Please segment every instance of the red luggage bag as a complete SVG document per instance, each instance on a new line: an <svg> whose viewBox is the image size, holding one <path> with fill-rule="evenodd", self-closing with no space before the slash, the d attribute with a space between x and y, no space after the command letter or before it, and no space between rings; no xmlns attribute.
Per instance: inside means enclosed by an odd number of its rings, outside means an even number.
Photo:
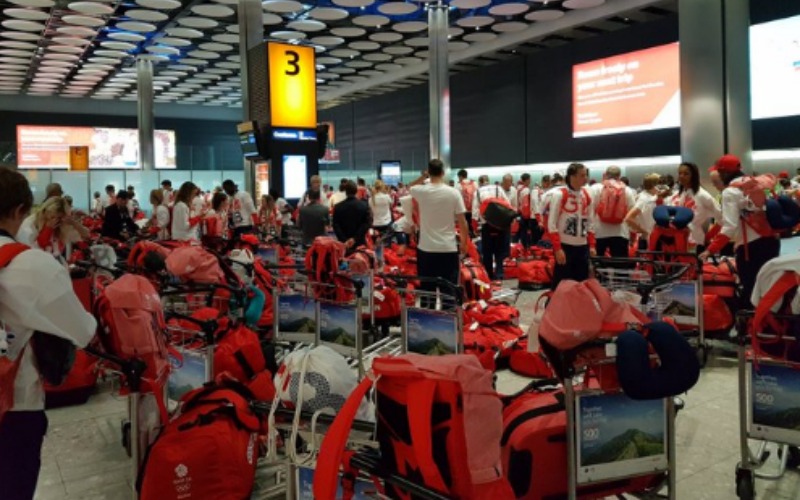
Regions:
<svg viewBox="0 0 800 500"><path fill-rule="evenodd" d="M518 262L518 287L523 290L541 290L549 287L552 281L553 269L553 264L546 260L522 260Z"/></svg>

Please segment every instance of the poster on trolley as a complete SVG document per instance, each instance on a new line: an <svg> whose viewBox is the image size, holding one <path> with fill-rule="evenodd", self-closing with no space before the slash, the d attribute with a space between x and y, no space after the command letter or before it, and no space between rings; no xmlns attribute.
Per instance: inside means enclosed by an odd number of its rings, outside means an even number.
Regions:
<svg viewBox="0 0 800 500"><path fill-rule="evenodd" d="M580 395L577 399L576 418L578 469L577 479L580 484L585 484L667 470L667 417L666 404L663 399L642 401L632 400L622 393Z"/></svg>
<svg viewBox="0 0 800 500"><path fill-rule="evenodd" d="M765 361L759 360L757 367L749 364L751 390L749 391L750 401L750 433L751 438L800 446L800 371L795 367L773 364Z"/></svg>

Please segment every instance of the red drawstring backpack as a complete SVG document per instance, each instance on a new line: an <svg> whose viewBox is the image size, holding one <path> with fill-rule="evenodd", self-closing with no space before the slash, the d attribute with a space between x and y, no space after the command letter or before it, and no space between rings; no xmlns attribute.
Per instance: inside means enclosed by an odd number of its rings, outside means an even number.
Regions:
<svg viewBox="0 0 800 500"><path fill-rule="evenodd" d="M629 210L627 202L627 186L620 181L610 179L603 182L603 187L600 193L596 210L596 215L601 222L608 224L621 224L624 220Z"/></svg>
<svg viewBox="0 0 800 500"><path fill-rule="evenodd" d="M377 433L383 470L394 473L449 497L466 500L499 499L513 498L513 493L503 475L500 459L500 440L502 432L502 403L492 387L493 373L482 368L476 357L469 355L428 356L409 354L392 358L384 357L375 359L372 366L377 395ZM318 500L332 500L336 498L337 480L352 422L363 398L373 383L373 378L365 378L353 392L340 411L325 437L318 458L314 484L314 497ZM387 484L386 496L410 500L411 494Z"/></svg>
<svg viewBox="0 0 800 500"><path fill-rule="evenodd" d="M616 302L608 291L595 278L580 282L565 279L552 294L542 317L538 335L553 347L559 350L569 350L598 337L613 337L633 326L639 326L651 322L642 312L626 303Z"/></svg>
<svg viewBox="0 0 800 500"><path fill-rule="evenodd" d="M321 236L316 238L306 254L305 261L305 269L308 273L309 281L315 284L313 287L316 298L336 299L337 294L337 287L327 286L322 286L322 284L334 284L335 275L338 273L340 264L344 258L346 251L345 245L334 238Z"/></svg>
<svg viewBox="0 0 800 500"><path fill-rule="evenodd" d="M185 246L183 247L175 248L166 259L166 266L168 271L173 275L185 281L199 283L218 283L223 282L225 276L219 262L219 259L213 254L198 246Z"/></svg>

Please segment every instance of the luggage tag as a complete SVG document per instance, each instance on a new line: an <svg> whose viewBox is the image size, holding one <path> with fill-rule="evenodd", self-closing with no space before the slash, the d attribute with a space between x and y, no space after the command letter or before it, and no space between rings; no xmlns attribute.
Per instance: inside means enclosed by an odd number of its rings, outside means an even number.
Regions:
<svg viewBox="0 0 800 500"><path fill-rule="evenodd" d="M614 357L614 359L617 355L617 348L616 343L612 341L612 342L607 343L605 346L605 353L607 357Z"/></svg>

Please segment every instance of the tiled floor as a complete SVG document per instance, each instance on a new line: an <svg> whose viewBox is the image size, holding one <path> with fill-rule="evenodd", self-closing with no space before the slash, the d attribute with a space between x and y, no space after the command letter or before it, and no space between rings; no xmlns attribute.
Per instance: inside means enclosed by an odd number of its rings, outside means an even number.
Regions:
<svg viewBox="0 0 800 500"><path fill-rule="evenodd" d="M95 396L84 406L49 411L50 429L44 445L42 470L36 498L40 500L83 499L131 499L131 483L130 462L120 443L120 423L126 413L126 401L106 391ZM677 499L682 500L726 500L735 498L734 471L739 458L738 443L738 394L736 364L733 358L714 355L702 373L699 383L684 397L686 405L677 420ZM800 500L800 475L797 470L791 470L781 480L770 482L758 480L756 485L758 498L768 500ZM521 323L529 324L536 293L522 293L517 304L522 313ZM513 376L501 376L500 382L507 393L525 381ZM777 465L775 452L767 467ZM256 493L252 498L264 498L263 494Z"/></svg>

